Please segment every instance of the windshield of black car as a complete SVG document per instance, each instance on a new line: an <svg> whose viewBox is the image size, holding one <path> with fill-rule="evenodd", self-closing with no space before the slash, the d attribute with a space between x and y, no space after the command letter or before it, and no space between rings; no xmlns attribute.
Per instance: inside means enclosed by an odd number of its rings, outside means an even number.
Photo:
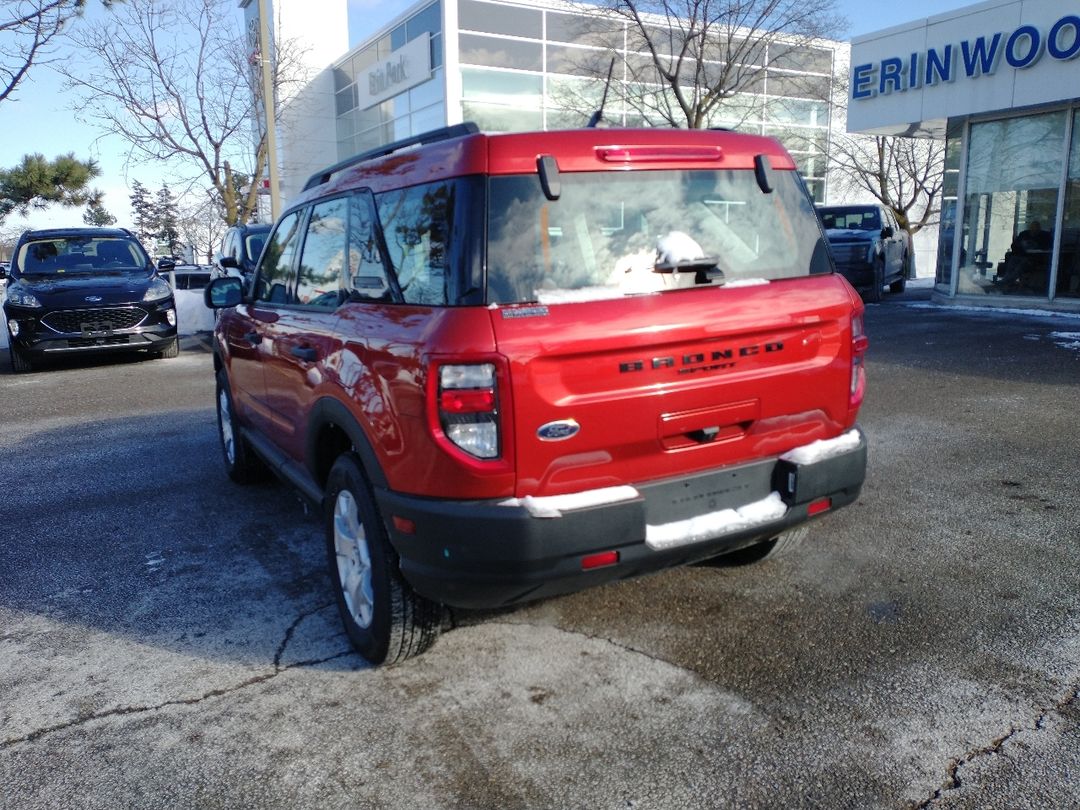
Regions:
<svg viewBox="0 0 1080 810"><path fill-rule="evenodd" d="M560 173L561 195L556 201L546 198L536 174L491 177L489 188L487 265L488 301L501 303L573 301L719 284L731 285L761 283L818 272L828 264L814 260L822 238L813 207L793 171L777 171L775 192L764 195L751 170L664 170L620 172Z"/></svg>
<svg viewBox="0 0 1080 810"><path fill-rule="evenodd" d="M83 274L101 275L146 274L148 258L135 240L119 237L69 236L30 240L21 245L14 261L17 276L40 276L64 277Z"/></svg>
<svg viewBox="0 0 1080 810"><path fill-rule="evenodd" d="M879 212L876 208L856 207L822 209L819 211L823 227L827 229L874 231L880 230L882 226Z"/></svg>

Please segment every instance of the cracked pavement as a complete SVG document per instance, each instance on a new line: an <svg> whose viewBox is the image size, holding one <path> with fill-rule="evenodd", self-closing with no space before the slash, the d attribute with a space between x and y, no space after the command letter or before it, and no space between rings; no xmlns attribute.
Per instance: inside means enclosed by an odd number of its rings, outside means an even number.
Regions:
<svg viewBox="0 0 1080 810"><path fill-rule="evenodd" d="M859 504L815 522L808 540L784 559L738 568L702 565L500 612L455 612L454 624L424 656L392 669L372 670L350 651L330 598L318 523L281 484L237 488L224 476L216 440L210 358L195 340L175 360L67 365L15 378L0 356L0 470L0 808L202 807L547 808L827 807L876 808L1074 808L1080 803L1080 502L1075 486L1080 446L1080 354L1054 341L1068 319L958 313L906 305L921 296L917 290L868 309L870 390L861 421L871 440L870 476Z"/></svg>

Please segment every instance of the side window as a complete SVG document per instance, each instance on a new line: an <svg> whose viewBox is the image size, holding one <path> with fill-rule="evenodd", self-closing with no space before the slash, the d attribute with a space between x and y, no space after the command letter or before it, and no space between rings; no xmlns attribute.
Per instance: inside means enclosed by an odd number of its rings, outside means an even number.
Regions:
<svg viewBox="0 0 1080 810"><path fill-rule="evenodd" d="M378 211L390 259L404 299L408 303L439 306L448 304L450 244L449 239L450 223L454 216L455 185L449 182L441 182L380 194L377 200Z"/></svg>
<svg viewBox="0 0 1080 810"><path fill-rule="evenodd" d="M348 212L348 198L343 197L319 203L313 207L304 241L298 273L294 302L301 305L334 308L344 300L344 277L346 249L346 227Z"/></svg>
<svg viewBox="0 0 1080 810"><path fill-rule="evenodd" d="M290 279L290 274L298 242L297 234L301 212L297 211L286 216L278 224L271 236L259 267L254 296L256 300L276 304L288 303L287 292Z"/></svg>
<svg viewBox="0 0 1080 810"><path fill-rule="evenodd" d="M391 290L377 236L375 205L370 192L354 195L350 200L349 261L349 276L347 284L349 291L358 297L374 300L390 300Z"/></svg>

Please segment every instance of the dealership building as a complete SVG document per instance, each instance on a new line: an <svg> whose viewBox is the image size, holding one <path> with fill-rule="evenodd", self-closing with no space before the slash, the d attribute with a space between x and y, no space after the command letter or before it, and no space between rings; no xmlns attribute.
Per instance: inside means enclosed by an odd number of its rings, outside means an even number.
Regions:
<svg viewBox="0 0 1080 810"><path fill-rule="evenodd" d="M947 139L942 214L937 253L934 297L952 303L1040 307L1080 312L1080 8L1055 0L992 0L857 38L851 42L850 93L848 101L848 130L857 132Z"/></svg>
<svg viewBox="0 0 1080 810"><path fill-rule="evenodd" d="M288 201L315 171L374 147L462 121L471 121L487 132L581 127L599 104L608 60L612 44L631 62L649 59L647 54L634 52L623 27L581 11L582 6L555 0L420 0L365 41L348 46L346 0L276 0L274 12L279 35L298 41L297 51L313 50L321 61L308 59L314 69L302 89L286 99L278 128L282 198ZM799 45L778 43L749 51L756 68L752 83L726 103L709 124L779 137L792 154L815 199L825 201L830 193L826 156L834 123L830 101L836 71L846 71L847 43L825 41ZM604 111L606 125L641 126L656 123L628 108L620 94L630 80L617 71ZM241 1L249 26L257 22L258 2Z"/></svg>

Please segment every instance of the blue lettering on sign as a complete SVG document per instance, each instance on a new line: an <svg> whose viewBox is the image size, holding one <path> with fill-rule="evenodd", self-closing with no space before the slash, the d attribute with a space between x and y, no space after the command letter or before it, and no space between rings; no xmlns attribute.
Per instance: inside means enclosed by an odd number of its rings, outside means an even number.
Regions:
<svg viewBox="0 0 1080 810"><path fill-rule="evenodd" d="M890 58L882 61L880 66L879 79L879 92L883 94L894 91L901 91L905 89L903 85L904 64L902 60L898 58Z"/></svg>
<svg viewBox="0 0 1080 810"><path fill-rule="evenodd" d="M1010 67L1019 70L1035 66L1047 52L1056 61L1072 60L1080 56L1080 15L1070 14L1059 19L1045 36L1039 28L1029 24L1022 25L1007 35L1000 32L929 49L925 53L915 52L906 58L892 57L873 63L860 64L852 69L851 96L855 101L923 87L930 87L954 81L962 70L965 77L973 79L994 74L1003 58Z"/></svg>
<svg viewBox="0 0 1080 810"><path fill-rule="evenodd" d="M926 54L925 85L934 86L940 82L949 82L953 81L954 50L952 45L945 45L941 56L935 49L929 49Z"/></svg>
<svg viewBox="0 0 1080 810"><path fill-rule="evenodd" d="M992 75L996 69L999 55L999 47L1002 35L999 33L994 35L988 47L984 36L976 39L974 45L965 40L960 43L966 77L972 78L978 75Z"/></svg>
<svg viewBox="0 0 1080 810"><path fill-rule="evenodd" d="M873 75L874 65L870 64L864 64L854 67L852 77L852 98L857 99L869 98L877 95L874 86L874 77Z"/></svg>
<svg viewBox="0 0 1080 810"><path fill-rule="evenodd" d="M1052 27L1047 38L1047 49L1053 58L1063 61L1075 58L1080 52L1080 17L1071 15L1062 18ZM1060 41L1061 34L1068 28L1072 29L1073 43L1066 48L1061 46Z"/></svg>
<svg viewBox="0 0 1080 810"><path fill-rule="evenodd" d="M1015 31L1008 39L1005 50L1006 62L1015 69L1023 69L1032 65L1042 53L1043 45L1040 32L1032 26L1023 26ZM1017 44L1024 40L1028 41L1028 52L1022 56L1018 55L1021 46Z"/></svg>

